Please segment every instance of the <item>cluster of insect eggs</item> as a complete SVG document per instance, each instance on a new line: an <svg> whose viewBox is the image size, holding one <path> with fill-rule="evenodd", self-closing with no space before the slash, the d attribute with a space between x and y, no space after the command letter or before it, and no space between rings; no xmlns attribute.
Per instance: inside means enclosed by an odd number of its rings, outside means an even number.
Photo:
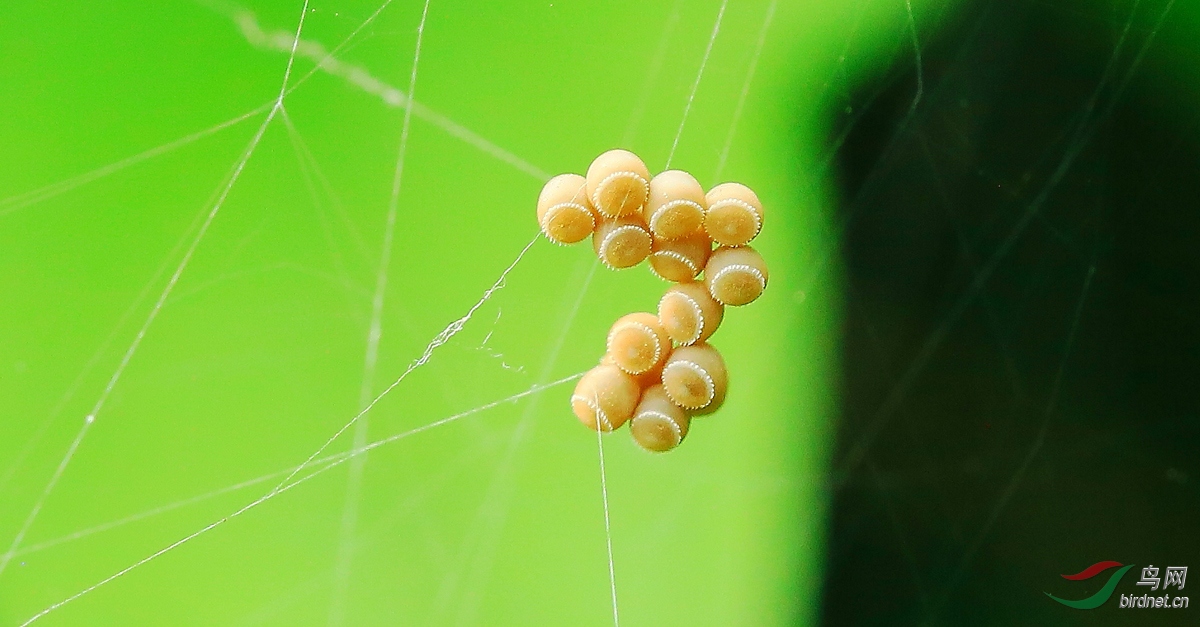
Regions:
<svg viewBox="0 0 1200 627"><path fill-rule="evenodd" d="M692 416L716 412L724 402L728 385L728 376L724 361L717 349L699 338L707 338L719 323L722 314L720 305L694 282L672 287L660 302L658 315L642 312L625 315L615 322L607 337L606 353L598 365L580 379L571 398L572 409L581 422L590 428L610 432L629 422L633 440L647 451L664 452L677 447L687 435Z"/></svg>
<svg viewBox="0 0 1200 627"><path fill-rule="evenodd" d="M591 236L595 253L604 264L613 269L631 268L648 259L654 274L673 282L695 281L703 272L705 285L715 299L727 305L744 305L756 299L766 287L767 267L761 255L748 245L760 232L763 222L762 205L754 192L740 183L723 183L706 192L693 176L681 170L669 170L652 177L642 160L629 151L617 149L603 153L592 162L585 176L563 173L546 183L536 204L539 224L546 237L559 244L573 244Z"/></svg>
<svg viewBox="0 0 1200 627"><path fill-rule="evenodd" d="M571 400L573 411L587 427L610 432L629 422L634 440L645 449L660 452L674 449L686 437L692 416L715 412L723 403L729 381L723 358L707 341L721 323L725 305L744 305L756 299L766 287L767 271L763 258L747 244L762 230L763 208L753 191L738 183L721 183L706 193L693 176L681 170L669 170L652 177L639 157L625 150L611 150L594 159L585 176L565 174L552 178L544 187L536 205L539 224L547 238L559 244L579 243L591 235L595 252L603 263L612 269L632 268L648 258L653 273L675 283L660 300L657 314L633 313L620 318L608 333L606 354L598 366L581 377Z"/></svg>

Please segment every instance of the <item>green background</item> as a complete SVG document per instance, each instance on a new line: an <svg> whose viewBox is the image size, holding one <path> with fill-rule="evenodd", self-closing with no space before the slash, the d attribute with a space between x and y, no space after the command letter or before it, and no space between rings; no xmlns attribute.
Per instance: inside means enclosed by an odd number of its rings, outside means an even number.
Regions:
<svg viewBox="0 0 1200 627"><path fill-rule="evenodd" d="M696 422L686 444L669 455L646 455L622 431L605 438L615 573L622 625L809 623L817 616L825 504L823 476L835 407L837 264L831 257L822 106L855 74L910 42L903 3L779 2L721 174L717 167L771 2L729 1L672 164L709 185L735 179L756 188L769 213L759 247L771 266L771 286L759 302L731 311L715 339L731 368L731 394L722 412ZM0 411L0 550L11 541L138 330L265 113L59 194L21 196L244 114L276 96L288 55L248 43L230 17L237 7L129 0L109 3L33 2L6 7L0 40ZM22 546L29 547L299 464L357 412L370 303L404 110L318 71L284 101L295 132L276 116ZM612 619L596 441L568 412L566 384L381 447L367 457L345 624L608 624ZM654 172L663 169L720 7L718 0L490 3L431 1L416 86L417 101L547 173L584 170L594 156L617 145L637 151ZM541 240L462 329L370 413L370 440L383 438L588 369L602 353L605 330L624 312L652 309L665 286L645 269L597 270L589 245L561 248ZM57 610L38 624L325 624L329 615L347 472L343 464ZM418 115L408 141L375 392L393 381L439 331L466 313L537 231L532 208L543 179L495 158ZM266 481L17 557L0 577L0 625L18 623L245 505L275 485ZM396 0L338 55L401 90L408 80L421 4ZM379 6L354 0L312 0L302 38L334 48ZM294 33L301 2L248 5L265 32ZM300 56L291 83L314 68ZM349 431L328 452L347 450Z"/></svg>

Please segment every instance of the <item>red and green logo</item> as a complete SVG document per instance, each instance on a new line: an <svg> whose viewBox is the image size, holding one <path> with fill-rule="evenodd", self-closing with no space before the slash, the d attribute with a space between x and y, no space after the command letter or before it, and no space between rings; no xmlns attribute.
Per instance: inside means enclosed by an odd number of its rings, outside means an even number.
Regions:
<svg viewBox="0 0 1200 627"><path fill-rule="evenodd" d="M1045 594L1056 602L1075 609L1094 609L1102 605L1110 598L1121 579L1134 565L1124 565L1115 561L1100 561L1073 575L1060 575L1065 579L1073 581L1081 581L1090 579L1112 568L1121 567L1110 575L1108 581L1095 593L1085 598L1077 600L1070 600L1057 597L1047 592Z"/></svg>

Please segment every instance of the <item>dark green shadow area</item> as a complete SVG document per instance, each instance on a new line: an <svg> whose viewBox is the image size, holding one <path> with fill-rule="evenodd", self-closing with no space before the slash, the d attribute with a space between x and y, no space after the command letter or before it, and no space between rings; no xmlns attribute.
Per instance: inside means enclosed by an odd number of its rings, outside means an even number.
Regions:
<svg viewBox="0 0 1200 627"><path fill-rule="evenodd" d="M1152 0L1107 2L978 1L962 2L924 31L921 64L903 52L888 68L859 78L848 93L836 126L848 129L837 162L845 314L842 319L841 414L830 464L832 484L822 618L829 625L1191 625L1195 610L1121 608L1120 597L1190 593L1137 585L1143 567L1187 566L1200 559L1197 536L1200 414L1193 383L1200 375L1200 268L1197 164L1200 160L1200 9L1193 3ZM1073 582L1059 577L1107 559L1139 567L1104 593L1105 577ZM1109 599L1088 612L1054 603L1044 592L1060 599ZM914 109L911 86L920 77L925 90Z"/></svg>

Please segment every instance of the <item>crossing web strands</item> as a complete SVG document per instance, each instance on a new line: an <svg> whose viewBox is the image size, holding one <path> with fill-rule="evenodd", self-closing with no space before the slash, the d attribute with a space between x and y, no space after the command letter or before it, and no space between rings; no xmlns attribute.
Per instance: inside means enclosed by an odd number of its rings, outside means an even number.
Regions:
<svg viewBox="0 0 1200 627"><path fill-rule="evenodd" d="M538 188L556 172L582 169L591 155L622 143L640 151L651 168L688 167L711 186L722 173L741 176L751 170L739 145L778 5L772 1L565 6L501 3L483 7L438 2L308 2L286 7L208 2L187 6L29 8L13 19L39 45L73 51L71 59L40 57L19 67L24 120L45 119L34 138L9 143L29 158L0 178L0 229L15 300L3 331L17 385L4 384L0 455L0 624L365 624L406 619L416 624L526 624L569 617L587 624L643 623L680 592L663 586L682 571L714 573L666 607L681 618L726 615L741 606L708 593L728 586L720 567L740 542L713 542L747 493L773 504L777 491L721 437L667 460L650 458L627 442L581 432L564 399L603 345L588 345L622 309L652 307L662 286L648 273L616 277L586 256L564 261L531 219ZM752 584L788 568L781 557L738 592L763 609L776 600ZM613 102L584 97L615 75L627 88ZM46 76L63 83L63 98L34 89ZM716 492L729 507L716 514L700 508ZM751 407L754 387L748 384L729 407ZM544 590L538 602L516 590Z"/></svg>

